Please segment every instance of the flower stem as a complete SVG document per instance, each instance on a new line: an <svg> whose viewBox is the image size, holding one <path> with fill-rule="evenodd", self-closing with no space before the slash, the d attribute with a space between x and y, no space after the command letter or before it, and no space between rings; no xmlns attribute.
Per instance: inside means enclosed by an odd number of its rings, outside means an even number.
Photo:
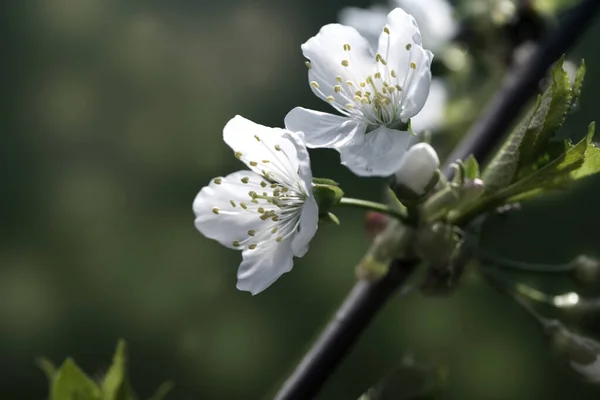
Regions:
<svg viewBox="0 0 600 400"><path fill-rule="evenodd" d="M383 213L393 217L403 222L408 223L409 219L408 215L403 212L381 203L366 200L344 197L338 203L339 207L340 206L352 207L362 209Z"/></svg>

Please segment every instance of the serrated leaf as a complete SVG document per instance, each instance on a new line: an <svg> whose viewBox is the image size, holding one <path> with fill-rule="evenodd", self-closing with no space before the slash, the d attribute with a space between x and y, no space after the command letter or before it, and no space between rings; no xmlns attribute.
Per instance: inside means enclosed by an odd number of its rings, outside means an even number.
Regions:
<svg viewBox="0 0 600 400"><path fill-rule="evenodd" d="M464 162L465 174L465 178L470 180L474 180L480 177L480 174L479 165L477 161L473 155L471 154Z"/></svg>
<svg viewBox="0 0 600 400"><path fill-rule="evenodd" d="M600 151L591 143L592 141L595 129L595 125L593 122L589 127L588 133L585 138L575 145L570 147L563 155L548 163L538 170L502 190L497 193L498 197L509 199L509 201L518 201L543 192L548 189L558 187L571 181L576 180L595 173L600 172Z"/></svg>
<svg viewBox="0 0 600 400"><path fill-rule="evenodd" d="M50 384L52 383L54 376L56 373L56 368L52 362L46 358L42 357L36 360L36 365L43 371L47 378Z"/></svg>
<svg viewBox="0 0 600 400"><path fill-rule="evenodd" d="M576 103L580 96L585 76L586 70L585 62L582 58L581 63L576 72L572 90L571 109Z"/></svg>
<svg viewBox="0 0 600 400"><path fill-rule="evenodd" d="M157 389L154 395L147 400L163 400L166 396L167 394L171 392L174 386L174 382L168 381L163 383L157 388Z"/></svg>
<svg viewBox="0 0 600 400"><path fill-rule="evenodd" d="M126 371L126 344L124 340L120 339L118 342L111 366L105 376L101 386L102 398L104 400L134 400L135 396L127 380Z"/></svg>
<svg viewBox="0 0 600 400"><path fill-rule="evenodd" d="M68 358L59 369L56 373L52 382L50 392L50 400L101 400L100 390L94 381L91 379L82 371L79 368L72 359Z"/></svg>
<svg viewBox="0 0 600 400"><path fill-rule="evenodd" d="M487 192L492 192L508 185L512 182L516 174L519 163L520 149L523 141L525 137L531 137L541 126L543 122L539 117L544 112L538 113L542 104L542 99L549 100L550 96L538 96L537 100L532 110L527 116L513 131L488 165L484 171L482 177L485 183ZM545 101L544 106L550 101Z"/></svg>

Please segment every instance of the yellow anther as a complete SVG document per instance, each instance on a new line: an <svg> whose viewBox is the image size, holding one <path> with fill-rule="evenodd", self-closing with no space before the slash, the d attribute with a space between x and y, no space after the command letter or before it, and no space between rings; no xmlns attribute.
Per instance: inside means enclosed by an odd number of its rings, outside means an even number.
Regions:
<svg viewBox="0 0 600 400"><path fill-rule="evenodd" d="M271 234L272 232L273 234L277 232L278 231L278 227L276 226L271 230Z"/></svg>
<svg viewBox="0 0 600 400"><path fill-rule="evenodd" d="M341 91L341 86L339 85L335 85L334 88L334 92L336 93L340 93Z"/></svg>
<svg viewBox="0 0 600 400"><path fill-rule="evenodd" d="M408 49L408 51L412 48L412 44L408 43L405 47L407 51Z"/></svg>
<svg viewBox="0 0 600 400"><path fill-rule="evenodd" d="M342 60L341 63L342 66L347 67L349 66L349 61L347 60Z"/></svg>
<svg viewBox="0 0 600 400"><path fill-rule="evenodd" d="M247 205L243 202L240 202L240 207L246 210L247 209Z"/></svg>
<svg viewBox="0 0 600 400"><path fill-rule="evenodd" d="M282 190L284 193L288 192L289 189L288 188L284 186L283 188L282 186Z"/></svg>
<svg viewBox="0 0 600 400"><path fill-rule="evenodd" d="M366 91L366 92L363 94L367 97L371 96L371 92Z"/></svg>
<svg viewBox="0 0 600 400"><path fill-rule="evenodd" d="M245 184L248 184L249 182L249 178L247 177L243 177L245 178L241 178L241 182Z"/></svg>
<svg viewBox="0 0 600 400"><path fill-rule="evenodd" d="M354 86L354 82L353 82L349 80L348 80L344 83L350 87L353 87Z"/></svg>
<svg viewBox="0 0 600 400"><path fill-rule="evenodd" d="M231 206L235 208L236 207L236 203L232 200L230 200L230 204L233 205Z"/></svg>
<svg viewBox="0 0 600 400"><path fill-rule="evenodd" d="M252 250L256 248L257 246L257 244L251 244L247 247Z"/></svg>
<svg viewBox="0 0 600 400"><path fill-rule="evenodd" d="M353 98L353 100L355 100L357 102L361 101L361 97L357 95L356 94Z"/></svg>
<svg viewBox="0 0 600 400"><path fill-rule="evenodd" d="M315 81L311 81L310 84L313 88L317 89L319 88L319 84Z"/></svg>
<svg viewBox="0 0 600 400"><path fill-rule="evenodd" d="M366 82L362 81L359 83L360 86L364 88L365 86L366 88Z"/></svg>
<svg viewBox="0 0 600 400"><path fill-rule="evenodd" d="M364 97L361 99L361 103L364 104L370 104L370 99L366 97Z"/></svg>
<svg viewBox="0 0 600 400"><path fill-rule="evenodd" d="M275 189L273 192L273 196L276 197L280 196L281 192L282 191L278 188L279 189Z"/></svg>
<svg viewBox="0 0 600 400"><path fill-rule="evenodd" d="M345 105L345 108L350 109L354 109L354 105L350 103L349 103Z"/></svg>
<svg viewBox="0 0 600 400"><path fill-rule="evenodd" d="M276 239L276 243L277 241L278 243L282 241L283 239L283 237L282 236L278 236Z"/></svg>
<svg viewBox="0 0 600 400"><path fill-rule="evenodd" d="M265 209L262 207L260 207L256 210L261 214L265 213Z"/></svg>
<svg viewBox="0 0 600 400"><path fill-rule="evenodd" d="M265 186L266 188L267 184L265 181L261 181L260 184L260 186L264 188Z"/></svg>
<svg viewBox="0 0 600 400"><path fill-rule="evenodd" d="M311 63L308 61L306 61L305 64L308 69L311 69L312 67Z"/></svg>
<svg viewBox="0 0 600 400"><path fill-rule="evenodd" d="M260 142L260 140L259 136L255 134L254 136L256 140Z"/></svg>
<svg viewBox="0 0 600 400"><path fill-rule="evenodd" d="M390 30L389 30L388 26L386 26L383 28L383 32L389 35L390 34Z"/></svg>
<svg viewBox="0 0 600 400"><path fill-rule="evenodd" d="M240 246L240 242L236 240L237 241L233 241L232 244L234 247L238 247Z"/></svg>
<svg viewBox="0 0 600 400"><path fill-rule="evenodd" d="M342 83L342 81L343 81L341 76L339 74L337 77L336 75L336 80L338 83Z"/></svg>
<svg viewBox="0 0 600 400"><path fill-rule="evenodd" d="M240 152L235 152L234 155L237 159L240 159L241 158L243 154Z"/></svg>
<svg viewBox="0 0 600 400"><path fill-rule="evenodd" d="M254 161L250 161L252 162L249 162L250 166L257 166L258 164L258 163Z"/></svg>
<svg viewBox="0 0 600 400"><path fill-rule="evenodd" d="M280 144L279 146L278 144L274 146L275 150L277 151L281 151L281 149Z"/></svg>
<svg viewBox="0 0 600 400"><path fill-rule="evenodd" d="M279 185L275 183L273 184L272 185L271 183L270 188L275 188Z"/></svg>
<svg viewBox="0 0 600 400"><path fill-rule="evenodd" d="M248 232L247 232L249 236L255 236L256 233L255 230L248 230Z"/></svg>
<svg viewBox="0 0 600 400"><path fill-rule="evenodd" d="M212 210L213 213L218 215L219 213L219 208L217 207L213 207Z"/></svg>
<svg viewBox="0 0 600 400"><path fill-rule="evenodd" d="M254 191L249 191L248 194L253 200L257 195L258 194Z"/></svg>
<svg viewBox="0 0 600 400"><path fill-rule="evenodd" d="M360 90L356 90L358 91L355 91L355 95L358 96L362 96L362 92Z"/></svg>
<svg viewBox="0 0 600 400"><path fill-rule="evenodd" d="M376 72L374 75L374 78L377 79L381 79L381 74L380 72Z"/></svg>
<svg viewBox="0 0 600 400"><path fill-rule="evenodd" d="M263 160L262 159L262 163L266 163L265 164L270 162L270 160L265 160L267 159Z"/></svg>
<svg viewBox="0 0 600 400"><path fill-rule="evenodd" d="M411 62L410 65L410 66L412 69L416 69L417 66L415 62Z"/></svg>
<svg viewBox="0 0 600 400"><path fill-rule="evenodd" d="M213 182L216 184L220 185L222 182L222 178L214 178Z"/></svg>
<svg viewBox="0 0 600 400"><path fill-rule="evenodd" d="M258 204L259 204L259 203L258 199L255 198L251 200L251 203Z"/></svg>
<svg viewBox="0 0 600 400"><path fill-rule="evenodd" d="M275 222L279 221L279 217L277 215L273 215L271 218L271 220Z"/></svg>
<svg viewBox="0 0 600 400"><path fill-rule="evenodd" d="M345 51L349 51L351 50L351 46L349 44L345 44L344 43L343 48Z"/></svg>
<svg viewBox="0 0 600 400"><path fill-rule="evenodd" d="M395 86L398 91L402 91L402 89L400 85L397 85Z"/></svg>
<svg viewBox="0 0 600 400"><path fill-rule="evenodd" d="M334 97L330 95L330 97L329 95L326 99L327 102L332 102L334 101Z"/></svg>
<svg viewBox="0 0 600 400"><path fill-rule="evenodd" d="M390 75L395 78L397 77L397 75L395 71L396 70L391 70Z"/></svg>

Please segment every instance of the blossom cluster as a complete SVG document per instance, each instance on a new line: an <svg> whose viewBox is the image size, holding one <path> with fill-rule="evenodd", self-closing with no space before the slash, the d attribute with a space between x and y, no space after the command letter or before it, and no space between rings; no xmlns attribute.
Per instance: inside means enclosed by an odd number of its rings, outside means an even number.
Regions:
<svg viewBox="0 0 600 400"><path fill-rule="evenodd" d="M397 182L419 195L423 193L439 165L437 154L429 144L416 142L415 126L411 122L424 108L433 89L431 69L433 53L424 47L421 31L414 17L397 6L378 22L372 22L374 10L349 9L341 14L347 24L328 24L301 46L308 70L308 81L314 94L330 105L337 113L333 114L296 107L285 116L285 129L262 126L237 115L224 126L223 139L248 169L215 178L199 192L193 203L196 228L204 235L231 249L242 250L242 262L238 270L238 289L256 294L267 288L282 275L292 269L294 257L302 257L317 230L320 217L319 202L313 191L314 185L307 148L331 148L339 152L341 163L358 176L394 176ZM419 130L433 128L439 116L430 116L433 125L417 124ZM443 109L443 103L435 98L437 109ZM374 40L373 30L378 30L378 38ZM439 48L441 38L434 43Z"/></svg>

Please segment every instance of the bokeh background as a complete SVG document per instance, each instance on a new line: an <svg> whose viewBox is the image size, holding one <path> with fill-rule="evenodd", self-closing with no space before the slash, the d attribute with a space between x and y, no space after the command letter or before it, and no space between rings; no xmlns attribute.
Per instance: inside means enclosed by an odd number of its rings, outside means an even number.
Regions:
<svg viewBox="0 0 600 400"><path fill-rule="evenodd" d="M368 246L361 211L339 211L344 227L322 226L306 257L296 261L294 270L256 298L234 288L239 255L201 236L193 227L192 199L209 178L243 168L220 139L223 125L237 113L265 125L282 126L284 114L298 104L324 110L328 107L311 94L299 45L326 23L335 22L339 9L347 5L368 6L370 1L312 0L127 1L107 0L38 0L4 3L2 17L4 87L2 95L0 234L0 391L5 399L46 399L47 382L33 360L43 354L58 363L70 355L92 376L105 372L118 338L125 338L129 346L131 378L140 395L148 397L161 382L170 378L177 384L169 399L255 399L273 393L354 283L354 266ZM598 399L600 390L583 382L545 341L536 324L522 309L469 274L457 292L448 298L396 297L379 315L321 393L320 399L355 399L408 352L441 364L449 371L446 399ZM532 261L563 262L582 252L599 256L600 178L590 178L561 194L524 204L522 211L495 222L485 238L489 248L501 255ZM588 122L598 117L600 23L596 24L570 54L575 60L585 56L589 69L579 109L568 122L565 132L577 139L585 133ZM348 194L378 199L381 182L356 178L341 166L334 151L311 152L315 176L336 177ZM600 337L600 316L592 314L561 314L563 320L592 336ZM552 290L565 290L564 279L538 283Z"/></svg>

